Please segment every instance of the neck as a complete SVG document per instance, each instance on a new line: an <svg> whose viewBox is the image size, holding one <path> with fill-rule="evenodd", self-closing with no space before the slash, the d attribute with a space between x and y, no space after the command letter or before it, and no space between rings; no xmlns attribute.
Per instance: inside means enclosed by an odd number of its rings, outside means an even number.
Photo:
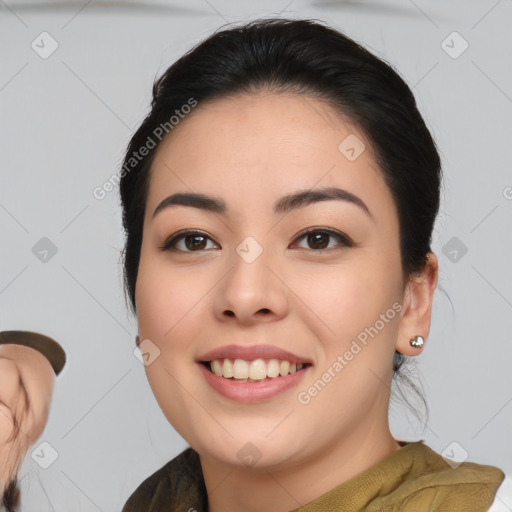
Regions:
<svg viewBox="0 0 512 512"><path fill-rule="evenodd" d="M386 430L377 435L375 431L361 428L357 432L345 437L336 444L327 446L323 452L288 469L270 468L257 469L237 468L221 464L217 461L201 457L201 463L208 495L208 512L219 512L227 510L236 510L240 512L254 512L264 510L271 512L283 512L293 510L310 502L368 469L401 447L391 435L386 423Z"/></svg>

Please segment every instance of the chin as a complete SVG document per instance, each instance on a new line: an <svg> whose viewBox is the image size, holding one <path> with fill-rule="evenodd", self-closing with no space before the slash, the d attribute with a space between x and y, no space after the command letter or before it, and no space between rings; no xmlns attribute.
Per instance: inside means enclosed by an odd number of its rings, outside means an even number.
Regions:
<svg viewBox="0 0 512 512"><path fill-rule="evenodd" d="M296 464L304 455L305 439L302 447L297 446L297 439L293 434L283 431L280 436L266 437L271 429L267 429L267 434L251 434L250 429L246 429L243 437L239 435L235 437L223 436L222 441L209 439L190 440L189 444L201 455L209 459L213 459L226 465L239 468L272 470L277 468L282 469ZM288 439L295 439L294 446L287 443ZM238 433L245 430L237 430Z"/></svg>

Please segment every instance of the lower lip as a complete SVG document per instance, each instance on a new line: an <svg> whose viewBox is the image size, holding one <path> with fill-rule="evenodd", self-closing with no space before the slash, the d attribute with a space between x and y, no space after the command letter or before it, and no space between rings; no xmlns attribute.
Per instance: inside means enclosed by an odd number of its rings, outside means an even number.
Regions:
<svg viewBox="0 0 512 512"><path fill-rule="evenodd" d="M241 382L236 380L220 377L213 373L203 363L198 363L209 385L217 392L221 395L229 399L246 403L253 403L268 400L289 389L297 384L310 367L309 366L293 374L274 378L270 378L257 382Z"/></svg>

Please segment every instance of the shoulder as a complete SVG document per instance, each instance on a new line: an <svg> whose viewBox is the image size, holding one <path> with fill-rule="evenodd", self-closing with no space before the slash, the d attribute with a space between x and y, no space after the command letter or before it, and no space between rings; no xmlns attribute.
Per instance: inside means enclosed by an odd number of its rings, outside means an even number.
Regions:
<svg viewBox="0 0 512 512"><path fill-rule="evenodd" d="M394 511L442 511L487 512L494 500L497 492L505 477L504 471L496 467L468 461L458 462L452 453L443 456L432 449L422 441L408 443L356 478L346 483L341 487L342 495L352 492L361 493L366 501L370 500L365 510L373 512ZM370 491L367 490L368 482L372 482Z"/></svg>
<svg viewBox="0 0 512 512"><path fill-rule="evenodd" d="M152 474L141 483L130 496L124 506L121 512L161 512L165 511L194 509L201 510L203 506L206 493L198 453L189 447Z"/></svg>
<svg viewBox="0 0 512 512"><path fill-rule="evenodd" d="M407 510L411 509L426 510L425 505L428 504L428 510L459 510L479 512L488 511L505 479L505 473L498 467L468 461L460 462L442 456L421 442L413 443L409 447L413 460L412 464L414 468L407 476L396 490L395 497L400 503L405 504Z"/></svg>
<svg viewBox="0 0 512 512"><path fill-rule="evenodd" d="M494 500L488 512L510 512L512 509L512 473L507 473L503 482L499 488L497 492Z"/></svg>

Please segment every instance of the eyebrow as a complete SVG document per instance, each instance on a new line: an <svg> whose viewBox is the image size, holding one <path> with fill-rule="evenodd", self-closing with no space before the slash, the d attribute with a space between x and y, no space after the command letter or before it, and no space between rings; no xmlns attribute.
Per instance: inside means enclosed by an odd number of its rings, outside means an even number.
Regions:
<svg viewBox="0 0 512 512"><path fill-rule="evenodd" d="M328 200L337 200L351 203L361 208L368 216L373 217L368 207L361 198L346 190L334 187L325 187L325 188L300 191L295 193L284 196L277 201L274 205L273 210L276 215L283 215L293 210L305 207L310 204ZM153 218L164 209L175 206L188 206L215 213L226 215L228 211L226 203L221 199L197 193L176 193L169 196L160 202L153 213Z"/></svg>

